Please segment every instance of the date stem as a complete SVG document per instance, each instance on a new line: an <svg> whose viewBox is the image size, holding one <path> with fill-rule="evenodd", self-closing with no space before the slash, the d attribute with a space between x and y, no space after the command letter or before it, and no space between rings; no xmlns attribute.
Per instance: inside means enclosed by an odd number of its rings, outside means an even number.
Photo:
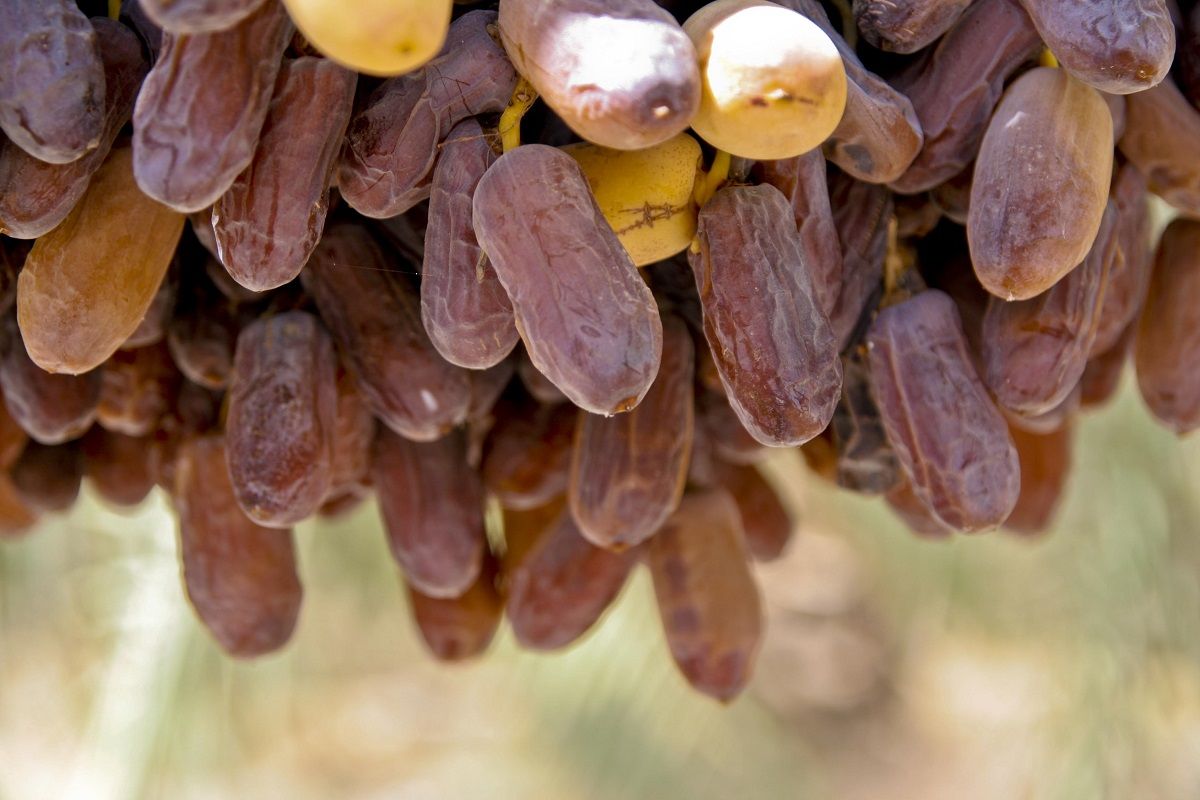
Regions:
<svg viewBox="0 0 1200 800"><path fill-rule="evenodd" d="M696 185L694 196L698 207L702 207L716 192L719 187L728 179L732 159L730 153L721 150L717 150L710 170L699 178Z"/></svg>
<svg viewBox="0 0 1200 800"><path fill-rule="evenodd" d="M503 152L508 152L521 145L520 123L522 119L536 100L538 96L537 92L527 80L521 77L514 89L511 100L501 115L498 127L501 138Z"/></svg>

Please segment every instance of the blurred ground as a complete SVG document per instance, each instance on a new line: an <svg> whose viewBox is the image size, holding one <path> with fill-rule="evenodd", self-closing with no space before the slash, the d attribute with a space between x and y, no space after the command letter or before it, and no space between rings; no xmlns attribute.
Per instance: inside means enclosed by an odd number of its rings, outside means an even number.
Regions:
<svg viewBox="0 0 1200 800"><path fill-rule="evenodd" d="M562 655L521 654L504 632L481 663L451 669L431 662L417 640L372 506L339 523L302 527L298 533L306 599L296 638L284 654L249 665L223 659L193 618L181 591L171 519L160 497L130 516L113 513L88 498L68 516L52 519L28 539L0 547L0 798L392 798L818 798L822 800L1092 799L1181 800L1200 796L1200 438L1179 442L1151 422L1128 384L1118 403L1078 424L1074 474L1056 531L1035 544L998 534L923 543L906 534L881 504L834 491L807 475L791 453L772 464L772 475L794 495L802 530L785 560L761 569L771 618L756 680L748 694L727 709L688 691L668 657L646 575L639 572L612 613L584 642Z"/></svg>

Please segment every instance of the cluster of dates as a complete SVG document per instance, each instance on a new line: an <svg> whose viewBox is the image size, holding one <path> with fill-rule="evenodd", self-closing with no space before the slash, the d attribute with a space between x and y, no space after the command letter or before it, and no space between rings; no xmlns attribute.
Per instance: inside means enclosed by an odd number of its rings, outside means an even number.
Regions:
<svg viewBox="0 0 1200 800"><path fill-rule="evenodd" d="M1131 351L1149 410L1180 434L1200 425L1200 223L1180 217L1153 248L1147 192L1200 217L1200 11L1165 0L854 0L837 28L816 0L503 0L487 3L321 0L131 0L98 8L72 0L13 0L0 30L0 528L12 534L73 503L84 475L112 503L134 504L162 485L178 510L184 583L195 610L225 650L244 657L272 651L289 640L302 601L291 528L311 515L340 515L374 492L422 634L436 656L454 660L483 652L504 615L523 646L551 650L577 640L604 613L639 560L649 565L672 654L693 686L727 700L749 680L761 633L761 601L747 560L777 557L793 528L779 499L755 466L774 448L799 447L817 472L852 490L883 497L922 536L1005 527L1033 533L1048 525L1068 471L1072 415L1109 398Z"/></svg>

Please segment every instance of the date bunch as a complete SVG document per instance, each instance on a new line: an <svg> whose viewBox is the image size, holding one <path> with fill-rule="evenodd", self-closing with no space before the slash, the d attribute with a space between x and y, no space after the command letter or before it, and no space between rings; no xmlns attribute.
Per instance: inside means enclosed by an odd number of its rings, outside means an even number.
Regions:
<svg viewBox="0 0 1200 800"><path fill-rule="evenodd" d="M292 636L303 598L292 528L312 516L338 517L373 494L419 630L434 656L451 661L482 654L505 617L522 646L549 651L573 643L598 621L639 563L650 570L669 648L688 682L721 701L736 697L752 674L763 616L751 562L778 557L794 526L759 464L776 448L798 448L817 475L884 501L921 537L1004 528L1029 535L1049 526L1069 470L1073 417L1109 399L1129 359L1150 412L1181 435L1200 421L1200 195L1200 5L1169 0L854 0L841 14L813 0L506 0L462 3L445 0L12 0L0 37L0 527L10 536L73 504L85 476L103 499L127 507L162 486L177 511L184 585L197 614L224 650L242 658L275 651ZM1153 243L1150 193L1179 213Z"/></svg>

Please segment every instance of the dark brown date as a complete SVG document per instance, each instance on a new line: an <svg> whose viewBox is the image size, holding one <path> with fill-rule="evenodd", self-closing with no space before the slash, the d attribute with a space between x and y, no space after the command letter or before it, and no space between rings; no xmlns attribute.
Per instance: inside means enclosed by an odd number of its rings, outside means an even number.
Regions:
<svg viewBox="0 0 1200 800"><path fill-rule="evenodd" d="M545 405L533 403L527 399L504 397L495 408L496 421L484 449L482 473L487 490L506 508L523 510L542 505L564 492L567 488L573 440L578 410L570 404Z"/></svg>
<svg viewBox="0 0 1200 800"><path fill-rule="evenodd" d="M252 161L213 206L212 222L221 262L238 283L257 293L278 287L296 278L322 234L329 205L329 185L352 109L357 78L354 73L326 59L307 57L283 61Z"/></svg>
<svg viewBox="0 0 1200 800"><path fill-rule="evenodd" d="M477 241L472 220L472 197L480 179L497 157L477 120L467 119L450 130L442 147L442 153L433 171L428 219L424 240L421 288L421 312L423 324L435 347L450 362L467 368L483 369L498 363L513 349L519 338L509 297Z"/></svg>
<svg viewBox="0 0 1200 800"><path fill-rule="evenodd" d="M199 617L220 646L235 657L254 657L279 649L289 640L296 625L302 600L291 531L260 527L247 518L236 502L226 466L223 436L209 435L183 443L177 462L173 496L178 514L183 578L189 598Z"/></svg>
<svg viewBox="0 0 1200 800"><path fill-rule="evenodd" d="M424 595L410 587L409 592L410 607L419 632L428 649L438 660L451 662L460 661L481 655L491 642L500 623L504 603L496 587L497 568L490 555L485 561L478 577L468 590L459 597L449 598L435 598Z"/></svg>
<svg viewBox="0 0 1200 800"><path fill-rule="evenodd" d="M167 328L166 339L171 356L181 372L190 380L209 389L218 390L227 387L232 369L235 346L243 319L236 307L208 282L201 280L184 282L171 320Z"/></svg>
<svg viewBox="0 0 1200 800"><path fill-rule="evenodd" d="M681 672L694 688L723 702L730 702L742 691L752 675L763 632L763 614L759 591L747 563L744 539L737 506L725 491L718 490L686 495L678 509L648 544L647 560L668 645Z"/></svg>
<svg viewBox="0 0 1200 800"><path fill-rule="evenodd" d="M79 437L90 427L96 416L101 386L101 369L78 375L54 374L44 371L30 359L23 343L14 317L10 314L0 335L0 384L3 388L5 402L12 417L31 438L46 445L60 444Z"/></svg>
<svg viewBox="0 0 1200 800"><path fill-rule="evenodd" d="M182 378L164 344L130 350L120 350L108 359L102 371L102 383L97 414L97 422L109 431L137 437L146 436L153 432L161 419L175 404Z"/></svg>
<svg viewBox="0 0 1200 800"><path fill-rule="evenodd" d="M422 443L408 440L381 426L375 438L372 463L372 477L392 554L401 567L408 582L420 593L437 598L457 597L468 591L480 574L486 545L484 521L484 491L479 475L467 464L467 441L463 431L456 431L435 441Z"/></svg>
<svg viewBox="0 0 1200 800"><path fill-rule="evenodd" d="M664 341L662 362L657 377L642 402L633 410L609 418L580 411L574 445L568 494L571 511L582 535L597 546L618 550L637 545L651 536L680 503L689 464L694 421L693 400L693 351L691 334L680 319L670 315L663 320Z"/></svg>
<svg viewBox="0 0 1200 800"><path fill-rule="evenodd" d="M704 330L732 408L753 437L767 446L800 445L829 425L842 383L837 341L817 300L787 199L773 186L733 186L718 191L700 212L697 236L698 251L689 253L704 312Z"/></svg>
<svg viewBox="0 0 1200 800"><path fill-rule="evenodd" d="M301 276L305 290L313 297L336 343L345 367L355 376L358 386L375 415L388 427L407 438L425 442L436 438L465 419L470 399L470 382L466 372L444 360L432 344L421 323L418 293L402 270L406 268L396 252L387 252L364 226L351 223L330 224Z"/></svg>
<svg viewBox="0 0 1200 800"><path fill-rule="evenodd" d="M864 39L874 46L883 50L898 53L912 53L925 47L940 37L958 20L972 0L915 0L899 3L889 0L854 0L852 8L856 24Z"/></svg>
<svg viewBox="0 0 1200 800"><path fill-rule="evenodd" d="M153 462L153 452L148 439L110 432L99 426L95 426L79 441L84 463L84 473L99 496L110 503L120 507L132 507L141 503L155 486L155 468Z"/></svg>
<svg viewBox="0 0 1200 800"><path fill-rule="evenodd" d="M963 531L985 530L1001 525L1015 505L1019 491L1019 462L1004 419L993 404L972 365L958 313L951 298L938 290L929 290L882 310L869 330L868 341L872 383L884 426L898 459L918 498L946 524Z"/></svg>
<svg viewBox="0 0 1200 800"><path fill-rule="evenodd" d="M330 490L337 409L337 363L332 341L315 315L299 310L262 318L240 331L228 397L226 429L228 467L237 502L250 519L263 526L286 528L306 518L317 510Z"/></svg>
<svg viewBox="0 0 1200 800"><path fill-rule="evenodd" d="M375 420L351 373L339 364L336 381L336 410L330 462L330 487L327 497L331 498L353 491L369 479L371 445L375 435Z"/></svg>
<svg viewBox="0 0 1200 800"><path fill-rule="evenodd" d="M767 562L779 558L790 543L794 529L791 517L777 492L756 467L730 464L717 459L712 459L715 481L728 492L737 507L748 553L758 562Z"/></svg>
<svg viewBox="0 0 1200 800"><path fill-rule="evenodd" d="M1086 366L1080 382L1080 404L1083 409L1095 409L1108 403L1116 393L1135 340L1138 325L1136 320L1129 324L1112 347L1105 351L1091 356Z"/></svg>
<svg viewBox="0 0 1200 800"><path fill-rule="evenodd" d="M1153 261L1150 226L1151 222L1146 180L1135 166L1128 162L1119 166L1113 181L1111 197L1116 206L1117 220L1116 234L1118 253L1113 262L1098 319L1097 331L1090 355L1096 355L1112 348L1123 333L1135 319L1142 306L1149 283Z"/></svg>
<svg viewBox="0 0 1200 800"><path fill-rule="evenodd" d="M865 353L857 349L843 358L843 375L842 396L833 418L832 427L837 456L837 482L839 486L861 493L875 495L886 493L900 480L900 468L888 438L872 392L870 370Z"/></svg>
<svg viewBox="0 0 1200 800"><path fill-rule="evenodd" d="M1126 129L1118 144L1121 151L1147 179L1150 190L1177 209L1191 216L1200 215L1200 113L1188 101L1169 77L1154 88L1126 96Z"/></svg>
<svg viewBox="0 0 1200 800"><path fill-rule="evenodd" d="M843 254L842 276L837 298L829 318L840 351L850 345L865 311L878 297L882 289L883 270L888 240L888 227L894 208L891 192L885 187L856 180L837 170L830 173L829 189L833 216Z"/></svg>
<svg viewBox="0 0 1200 800"><path fill-rule="evenodd" d="M1068 423L1056 431L1041 435L1024 431L1014 426L1010 430L1020 460L1021 488L1017 504L1005 523L1005 528L1024 534L1037 534L1045 531L1053 520L1063 495L1063 490L1071 470L1072 427Z"/></svg>
<svg viewBox="0 0 1200 800"><path fill-rule="evenodd" d="M78 444L74 442L50 447L33 441L27 444L16 463L11 467L11 480L16 490L28 506L42 512L66 511L74 505L80 490L83 474L83 460Z"/></svg>
<svg viewBox="0 0 1200 800"><path fill-rule="evenodd" d="M11 478L6 474L0 473L0 540L16 538L29 532L37 521L38 515L36 509L29 505L16 488Z"/></svg>

